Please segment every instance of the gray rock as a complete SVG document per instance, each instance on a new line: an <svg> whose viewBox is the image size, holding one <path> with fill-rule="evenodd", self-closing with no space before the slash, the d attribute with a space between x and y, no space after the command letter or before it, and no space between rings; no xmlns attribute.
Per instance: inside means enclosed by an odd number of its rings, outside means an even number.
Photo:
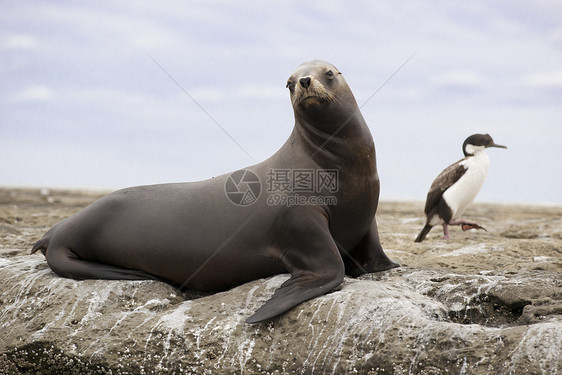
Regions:
<svg viewBox="0 0 562 375"><path fill-rule="evenodd" d="M266 300L288 275L282 275L245 284L228 291L192 299L166 284L153 281L109 281L97 280L77 281L60 278L51 272L40 257L18 256L0 261L0 354L0 366L5 373L86 374L217 373L292 373L301 374L318 373L337 374L350 373L423 374L459 373L472 374L505 373L556 374L561 369L562 321L558 302L555 309L549 301L560 300L559 273L544 273L539 280L531 275L462 275L446 272L404 268L354 279L348 278L338 290L305 303L273 321L256 325L245 324L244 319Z"/></svg>
<svg viewBox="0 0 562 375"><path fill-rule="evenodd" d="M413 240L423 224L423 202L380 202L378 217L381 238L389 256L401 263L401 268L353 279L348 277L336 291L304 303L272 321L255 325L244 324L244 320L271 296L273 292L288 276L282 275L251 282L217 294L183 293L164 283L152 281L71 280L58 277L48 268L41 254L26 255L34 242L51 226L97 198L99 193L50 191L53 202L46 202L36 190L0 190L0 288L0 374L269 374L562 374L562 282L562 207L482 204L470 208L466 215L485 225L489 232L451 230L451 240L442 242L436 228L422 244L414 244Z"/></svg>

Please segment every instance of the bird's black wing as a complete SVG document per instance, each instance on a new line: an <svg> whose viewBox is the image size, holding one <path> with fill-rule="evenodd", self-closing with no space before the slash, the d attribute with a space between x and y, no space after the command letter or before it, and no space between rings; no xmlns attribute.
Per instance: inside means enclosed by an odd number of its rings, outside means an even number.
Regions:
<svg viewBox="0 0 562 375"><path fill-rule="evenodd" d="M426 203L424 211L426 215L437 205L443 194L448 188L462 177L466 172L467 168L465 167L463 161L466 159L462 159L449 166L441 172L433 182L427 195Z"/></svg>

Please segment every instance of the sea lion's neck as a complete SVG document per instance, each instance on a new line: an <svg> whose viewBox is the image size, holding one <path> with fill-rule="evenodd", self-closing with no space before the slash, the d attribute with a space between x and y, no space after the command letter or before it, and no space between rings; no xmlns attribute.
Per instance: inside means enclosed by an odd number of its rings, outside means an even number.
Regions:
<svg viewBox="0 0 562 375"><path fill-rule="evenodd" d="M353 165L354 169L364 166L368 169L374 169L375 161L375 150L372 136L361 114L358 113L341 121L329 121L324 123L317 121L313 123L302 119L297 120L290 140L292 144L300 146L306 155L310 156L321 166L327 168L343 167Z"/></svg>

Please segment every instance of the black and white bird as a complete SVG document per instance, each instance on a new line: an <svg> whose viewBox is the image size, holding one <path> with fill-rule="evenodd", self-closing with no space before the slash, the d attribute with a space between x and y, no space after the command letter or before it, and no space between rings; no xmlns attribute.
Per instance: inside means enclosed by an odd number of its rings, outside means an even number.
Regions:
<svg viewBox="0 0 562 375"><path fill-rule="evenodd" d="M460 225L463 231L471 229L486 229L475 223L458 219L473 201L481 188L487 175L489 159L484 150L489 147L508 148L504 146L495 144L491 136L487 134L475 134L468 137L463 144L464 158L451 165L441 172L432 184L428 193L424 211L426 215L426 223L414 242L422 242L433 226L442 224L444 233L444 240L449 238L448 225Z"/></svg>

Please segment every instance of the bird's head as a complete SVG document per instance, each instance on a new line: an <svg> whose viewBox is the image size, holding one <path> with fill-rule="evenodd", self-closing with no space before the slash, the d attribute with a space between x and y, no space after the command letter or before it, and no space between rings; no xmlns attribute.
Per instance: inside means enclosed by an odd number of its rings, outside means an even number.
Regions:
<svg viewBox="0 0 562 375"><path fill-rule="evenodd" d="M489 134L475 134L470 136L464 141L463 146L463 152L465 156L473 155L477 152L485 149L491 147L502 148L506 149L508 147L501 145L499 145L494 142L492 138Z"/></svg>

